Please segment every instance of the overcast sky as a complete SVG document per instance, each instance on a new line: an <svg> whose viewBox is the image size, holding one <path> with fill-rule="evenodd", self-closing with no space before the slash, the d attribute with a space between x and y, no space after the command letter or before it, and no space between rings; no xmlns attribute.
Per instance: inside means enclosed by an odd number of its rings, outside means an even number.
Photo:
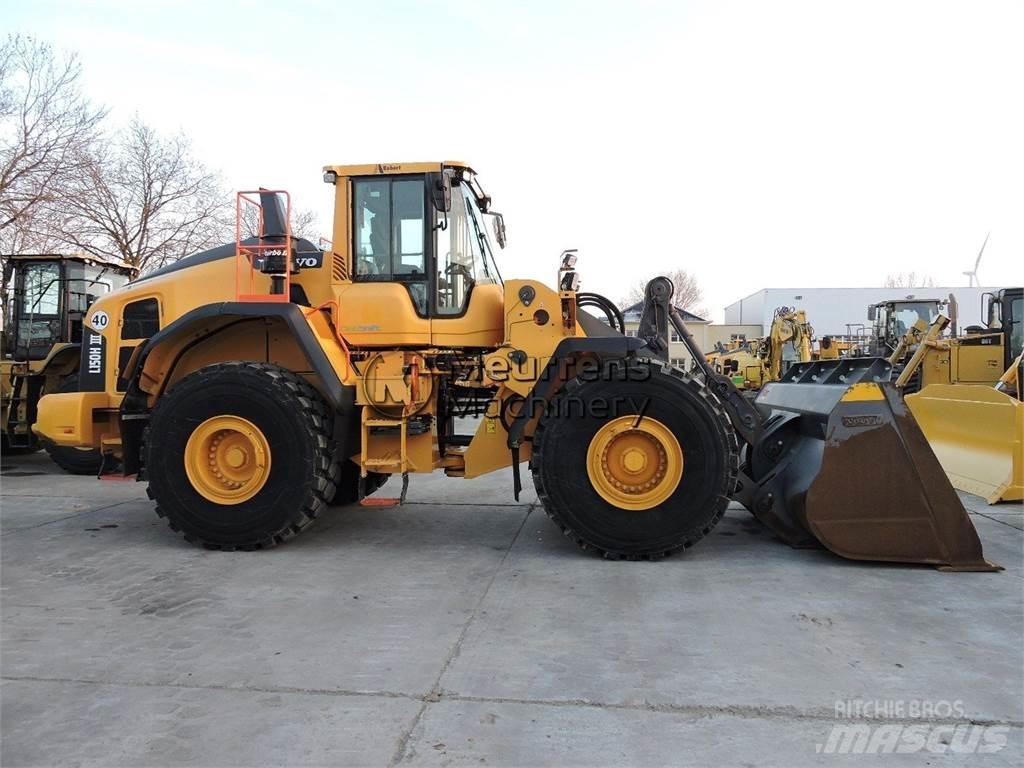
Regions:
<svg viewBox="0 0 1024 768"><path fill-rule="evenodd" d="M504 276L553 280L561 249L579 247L583 288L620 298L630 283L679 266L698 275L713 317L720 321L724 305L763 287L879 286L889 272L927 272L941 285L963 285L987 230L993 232L978 271L984 285L1022 284L1024 272L1024 2L557 2L280 0L276 2L61 2L0 0L2 28L34 35L82 55L88 92L124 122L136 113L162 131L185 130L203 162L221 170L228 188L275 186L291 190L296 205L318 210L325 235L330 233L331 188L321 183L322 164L457 159L471 161L508 224L509 247L499 255Z"/></svg>

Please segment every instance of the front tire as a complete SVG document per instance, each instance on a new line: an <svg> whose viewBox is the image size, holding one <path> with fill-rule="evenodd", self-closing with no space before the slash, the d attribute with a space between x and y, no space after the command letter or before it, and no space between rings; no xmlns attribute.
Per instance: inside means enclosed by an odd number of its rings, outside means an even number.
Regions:
<svg viewBox="0 0 1024 768"><path fill-rule="evenodd" d="M658 361L611 361L598 381L572 380L544 414L534 436L531 466L535 487L549 517L583 549L592 549L608 559L657 559L693 545L711 531L723 514L736 481L739 454L735 435L724 412L699 381Z"/></svg>
<svg viewBox="0 0 1024 768"><path fill-rule="evenodd" d="M153 411L145 442L144 455L150 495L157 503L157 513L189 541L210 548L226 550L266 549L288 540L309 526L334 495L338 468L333 457L333 415L317 391L298 375L270 363L230 362L209 366L186 376L161 397Z"/></svg>

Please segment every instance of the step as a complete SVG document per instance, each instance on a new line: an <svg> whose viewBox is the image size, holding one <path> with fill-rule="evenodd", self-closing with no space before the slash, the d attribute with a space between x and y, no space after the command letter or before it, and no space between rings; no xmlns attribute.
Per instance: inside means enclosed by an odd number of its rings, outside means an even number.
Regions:
<svg viewBox="0 0 1024 768"><path fill-rule="evenodd" d="M367 458L364 462L364 466L369 467L388 467L402 464L400 458Z"/></svg>
<svg viewBox="0 0 1024 768"><path fill-rule="evenodd" d="M361 506L370 507L390 507L399 506L401 503L401 498L380 497L372 496L364 498L359 502Z"/></svg>

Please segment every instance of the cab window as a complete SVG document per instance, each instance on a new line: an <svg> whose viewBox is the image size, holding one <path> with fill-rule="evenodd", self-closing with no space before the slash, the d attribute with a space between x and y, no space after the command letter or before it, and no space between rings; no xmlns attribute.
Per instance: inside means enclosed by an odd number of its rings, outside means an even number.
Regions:
<svg viewBox="0 0 1024 768"><path fill-rule="evenodd" d="M18 310L12 317L15 328L15 357L20 360L45 358L51 346L62 339L62 325L60 319L62 285L60 264L53 262L33 262L24 265L21 280L21 293L14 308Z"/></svg>
<svg viewBox="0 0 1024 768"><path fill-rule="evenodd" d="M463 182L453 189L451 203L446 226L437 230L437 314L443 317L463 314L473 285L500 282L484 224L484 216L468 186Z"/></svg>
<svg viewBox="0 0 1024 768"><path fill-rule="evenodd" d="M74 273L69 280L69 307L71 311L84 313L100 297L124 285L127 281L127 276L112 271L107 268L85 265L77 265Z"/></svg>
<svg viewBox="0 0 1024 768"><path fill-rule="evenodd" d="M58 315L61 283L59 264L50 262L28 264L25 268L23 290L23 311L25 315L48 315L53 316Z"/></svg>
<svg viewBox="0 0 1024 768"><path fill-rule="evenodd" d="M384 178L353 181L355 205L354 280L358 282L400 282L406 284L418 312L424 316L427 311L425 233L425 191L423 178Z"/></svg>
<svg viewBox="0 0 1024 768"><path fill-rule="evenodd" d="M156 334L159 329L159 307L157 299L149 298L129 303L124 307L123 318L120 335L121 339L147 339Z"/></svg>
<svg viewBox="0 0 1024 768"><path fill-rule="evenodd" d="M902 337L919 319L930 325L937 316L937 310L934 304L928 303L896 304L894 315L895 319L894 326L895 335Z"/></svg>

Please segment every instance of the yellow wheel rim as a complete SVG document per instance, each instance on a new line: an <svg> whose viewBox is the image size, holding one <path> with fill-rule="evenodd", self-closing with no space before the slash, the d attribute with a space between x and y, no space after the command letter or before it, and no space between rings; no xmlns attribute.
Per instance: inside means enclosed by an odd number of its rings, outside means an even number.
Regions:
<svg viewBox="0 0 1024 768"><path fill-rule="evenodd" d="M269 475L271 464L271 454L269 444L260 429L247 420L237 416L227 415L207 419L194 430L187 443L184 462L187 475L194 489L209 501L223 505L235 505L251 499L263 488Z"/></svg>
<svg viewBox="0 0 1024 768"><path fill-rule="evenodd" d="M666 501L676 490L683 474L683 452L676 437L660 422L649 417L639 418L631 415L617 418L603 425L591 440L587 456L587 470L592 486L609 503L622 509L640 511L650 509Z"/></svg>

